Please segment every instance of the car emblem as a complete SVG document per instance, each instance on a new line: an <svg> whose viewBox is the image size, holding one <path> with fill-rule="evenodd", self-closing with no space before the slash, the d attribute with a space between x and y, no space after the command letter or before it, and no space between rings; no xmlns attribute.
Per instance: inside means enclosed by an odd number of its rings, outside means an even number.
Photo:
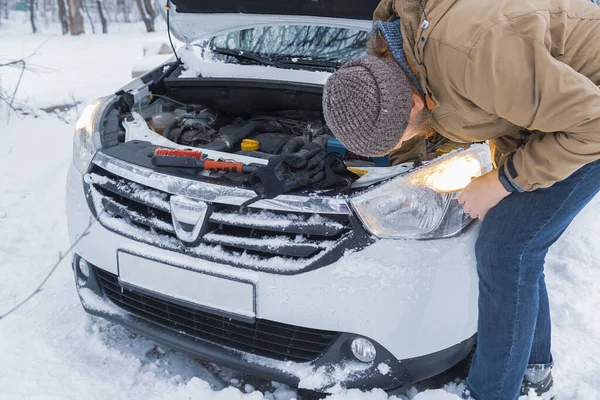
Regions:
<svg viewBox="0 0 600 400"><path fill-rule="evenodd" d="M208 206L206 202L191 199L186 197L178 196L171 196L170 201L170 205L173 225L177 238L188 245L195 244L201 236L207 218Z"/></svg>

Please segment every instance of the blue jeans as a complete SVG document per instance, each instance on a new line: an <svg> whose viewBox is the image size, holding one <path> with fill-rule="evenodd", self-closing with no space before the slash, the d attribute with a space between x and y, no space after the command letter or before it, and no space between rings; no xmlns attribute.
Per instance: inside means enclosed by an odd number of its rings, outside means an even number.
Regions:
<svg viewBox="0 0 600 400"><path fill-rule="evenodd" d="M549 188L509 195L488 213L484 219L476 246L477 269L479 278L479 302L478 343L467 381L471 396L478 400L513 400L518 398L523 378L528 365L532 367L550 366L552 362L550 312L544 274L544 261L549 248L562 234L574 218L600 190L600 160L584 166L569 177Z"/></svg>

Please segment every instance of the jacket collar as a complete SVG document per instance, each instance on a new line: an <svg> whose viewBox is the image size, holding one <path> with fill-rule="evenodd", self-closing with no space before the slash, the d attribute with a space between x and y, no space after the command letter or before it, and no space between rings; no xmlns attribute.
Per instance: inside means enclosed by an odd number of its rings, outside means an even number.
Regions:
<svg viewBox="0 0 600 400"><path fill-rule="evenodd" d="M432 110L436 104L435 96L429 89L427 81L427 74L424 63L424 49L431 34L436 28L438 24L448 11L458 0L416 0L412 1L402 0L393 0L396 5L395 9L401 21L401 31L403 39L403 48L407 60L418 80L422 89L425 93L428 108Z"/></svg>
<svg viewBox="0 0 600 400"><path fill-rule="evenodd" d="M418 64L422 64L422 50L426 43L430 35L435 29L441 19L457 0L416 0L412 1L402 0L396 0L396 11L402 22L402 33L405 39L405 50L410 62L414 61Z"/></svg>

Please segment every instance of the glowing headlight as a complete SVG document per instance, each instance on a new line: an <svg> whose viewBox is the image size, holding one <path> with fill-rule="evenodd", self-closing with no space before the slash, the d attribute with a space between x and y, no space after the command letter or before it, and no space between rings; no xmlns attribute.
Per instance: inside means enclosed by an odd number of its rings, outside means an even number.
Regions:
<svg viewBox="0 0 600 400"><path fill-rule="evenodd" d="M432 171L427 170L420 174L417 174L412 180L413 184L422 185L430 188L440 193L450 193L460 191L466 187L471 182L472 178L478 177L482 175L483 168L479 159L471 154L462 156L452 157L435 165Z"/></svg>
<svg viewBox="0 0 600 400"><path fill-rule="evenodd" d="M396 178L352 198L351 203L361 220L372 234L382 238L416 239L450 237L460 232L471 220L469 216L463 213L462 208L456 200L457 195L473 178L481 175L491 169L491 165L488 146L477 145L468 150L444 157L412 172Z"/></svg>
<svg viewBox="0 0 600 400"><path fill-rule="evenodd" d="M99 120L105 108L109 103L111 97L97 99L91 102L83 111L76 123L73 150L73 162L76 168L81 172L86 173L90 163L97 150L101 149L101 144L98 129Z"/></svg>

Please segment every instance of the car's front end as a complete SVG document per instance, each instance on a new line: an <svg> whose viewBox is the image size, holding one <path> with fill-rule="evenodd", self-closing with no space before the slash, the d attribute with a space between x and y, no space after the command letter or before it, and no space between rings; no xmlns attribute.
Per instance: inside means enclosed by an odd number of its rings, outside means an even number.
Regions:
<svg viewBox="0 0 600 400"><path fill-rule="evenodd" d="M241 206L256 195L246 182L226 174L153 165L152 160L156 148L199 148L210 158L263 165L284 148L310 142L333 144L320 114L322 83L329 73L322 59L277 60L277 66L239 65L235 76L198 76L192 55L207 48L190 46L181 55L187 66L170 62L137 79L115 94L90 104L77 123L73 160L68 179L67 211L71 240L75 243L74 276L81 301L86 311L123 325L157 341L209 361L296 386L327 392L337 383L344 387L396 389L442 372L467 356L475 341L477 284L473 252L477 229L456 201L457 192L473 177L489 168L489 154L484 145L458 151L422 165L375 166L375 160L350 158L345 161L363 175L344 195L307 189ZM276 132L262 130L245 136L261 146L256 150L243 150L227 136L249 122L268 121ZM322 28L334 20L314 11L307 26L318 26L327 33L349 32L351 23L366 27L365 22L335 19L341 26ZM251 26L264 28L279 16L259 15ZM248 58L243 52L220 49L223 57ZM355 49L363 35L353 34L354 45L344 44L336 49ZM207 71L216 66L199 58L196 67ZM179 23L183 26L192 14L185 14ZM170 126L161 125L161 118L172 122ZM284 24L299 26L290 19Z"/></svg>

